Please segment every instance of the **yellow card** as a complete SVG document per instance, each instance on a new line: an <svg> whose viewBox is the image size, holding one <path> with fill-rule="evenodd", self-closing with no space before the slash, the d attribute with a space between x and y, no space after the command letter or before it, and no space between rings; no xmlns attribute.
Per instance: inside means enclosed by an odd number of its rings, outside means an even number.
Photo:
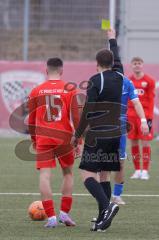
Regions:
<svg viewBox="0 0 159 240"><path fill-rule="evenodd" d="M101 24L101 29L103 30L107 30L111 28L110 24L110 20L102 19Z"/></svg>

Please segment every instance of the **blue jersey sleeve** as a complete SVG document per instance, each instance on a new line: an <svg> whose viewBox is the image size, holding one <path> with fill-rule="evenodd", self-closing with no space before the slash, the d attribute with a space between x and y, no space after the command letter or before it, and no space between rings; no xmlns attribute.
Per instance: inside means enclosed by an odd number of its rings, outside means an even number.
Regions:
<svg viewBox="0 0 159 240"><path fill-rule="evenodd" d="M129 99L132 100L139 98L138 97L137 91L134 86L132 82L132 81L129 80L129 92L128 90L129 95Z"/></svg>

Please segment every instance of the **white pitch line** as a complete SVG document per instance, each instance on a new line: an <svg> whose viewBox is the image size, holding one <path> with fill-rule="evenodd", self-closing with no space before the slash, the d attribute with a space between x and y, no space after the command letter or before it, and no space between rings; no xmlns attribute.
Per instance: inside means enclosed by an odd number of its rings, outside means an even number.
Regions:
<svg viewBox="0 0 159 240"><path fill-rule="evenodd" d="M122 194L122 196L127 197L159 197L159 195L155 194L157 195L153 194Z"/></svg>
<svg viewBox="0 0 159 240"><path fill-rule="evenodd" d="M15 195L30 196L30 195L33 196L38 196L41 194L39 193L15 193L17 192L13 193L9 192L11 193L0 193L0 195ZM86 194L78 193L80 194L77 193L72 194L75 196L90 196L90 194ZM61 193L53 193L54 196L61 196Z"/></svg>
<svg viewBox="0 0 159 240"><path fill-rule="evenodd" d="M38 196L41 194L39 193L20 193L12 192L8 193L4 192L0 192L0 195L3 196L14 196L18 195L23 196ZM153 194L124 194L121 196L128 197L159 197L159 195L155 194L157 195ZM73 193L73 196L90 196L90 194L84 193ZM53 193L54 196L59 196L62 194L60 193Z"/></svg>

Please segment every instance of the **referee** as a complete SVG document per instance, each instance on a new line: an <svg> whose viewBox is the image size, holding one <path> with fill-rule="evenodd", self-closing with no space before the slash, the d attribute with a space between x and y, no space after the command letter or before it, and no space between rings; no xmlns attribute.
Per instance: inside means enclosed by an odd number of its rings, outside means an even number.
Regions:
<svg viewBox="0 0 159 240"><path fill-rule="evenodd" d="M118 73L124 71L118 55L117 43L114 30L108 30L107 33L111 47L116 53L116 58L114 62L113 52L106 49L102 49L96 54L97 70L97 74L91 77L88 83L86 101L81 117L79 125L71 141L73 145L77 145L79 138L83 135L86 128L88 129L85 138L85 143L80 165L82 178L85 186L90 193L97 201L100 212L97 220L91 230L94 231L103 231L110 226L113 218L115 216L119 209L118 205L110 202L107 196L107 191L104 191L103 187L97 180L97 173L103 171L120 171L119 150L121 131L120 123L121 101L123 81L123 77Z"/></svg>

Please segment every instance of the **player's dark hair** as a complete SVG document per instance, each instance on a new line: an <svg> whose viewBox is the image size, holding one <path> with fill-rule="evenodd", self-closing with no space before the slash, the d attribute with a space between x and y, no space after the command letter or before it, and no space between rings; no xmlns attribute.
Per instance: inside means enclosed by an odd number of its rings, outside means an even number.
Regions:
<svg viewBox="0 0 159 240"><path fill-rule="evenodd" d="M99 51L96 55L96 60L99 66L104 67L112 67L114 60L113 53L110 51L106 49L103 49Z"/></svg>
<svg viewBox="0 0 159 240"><path fill-rule="evenodd" d="M50 58L49 60L48 58L47 65L48 69L52 71L54 71L58 70L58 69L63 67L63 61L59 58Z"/></svg>

